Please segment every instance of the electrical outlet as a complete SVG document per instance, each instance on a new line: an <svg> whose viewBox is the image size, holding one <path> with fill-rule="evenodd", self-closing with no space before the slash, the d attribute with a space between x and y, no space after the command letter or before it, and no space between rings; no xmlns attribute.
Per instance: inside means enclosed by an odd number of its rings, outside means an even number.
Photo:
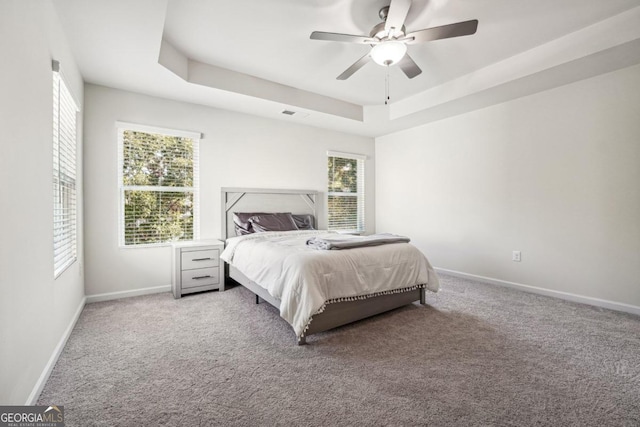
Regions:
<svg viewBox="0 0 640 427"><path fill-rule="evenodd" d="M513 251L512 254L512 261L517 262L521 262L521 252L519 251Z"/></svg>

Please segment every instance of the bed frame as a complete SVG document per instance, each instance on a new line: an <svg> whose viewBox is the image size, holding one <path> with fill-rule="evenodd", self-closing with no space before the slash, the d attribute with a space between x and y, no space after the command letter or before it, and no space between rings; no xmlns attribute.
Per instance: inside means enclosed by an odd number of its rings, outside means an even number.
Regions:
<svg viewBox="0 0 640 427"><path fill-rule="evenodd" d="M312 214L317 224L323 224L318 221L318 192L305 190L291 190L240 188L222 188L222 235L224 240L235 235L235 227L233 221L233 212L290 212L294 214ZM302 337L296 340L299 345L305 344L307 336L350 323L406 305L416 301L425 304L425 288L400 293L378 296L360 300L339 302L328 304L323 312L313 316L312 321ZM256 297L256 305L261 299L280 309L280 300L272 296L262 287L250 280L243 274L232 266L226 264L225 275L250 290Z"/></svg>

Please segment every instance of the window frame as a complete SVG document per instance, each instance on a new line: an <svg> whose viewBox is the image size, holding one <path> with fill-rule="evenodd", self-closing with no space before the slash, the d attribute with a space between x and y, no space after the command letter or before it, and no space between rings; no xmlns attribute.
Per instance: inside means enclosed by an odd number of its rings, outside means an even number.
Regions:
<svg viewBox="0 0 640 427"><path fill-rule="evenodd" d="M367 159L366 155L352 153L348 153L336 151L327 151L327 159L334 157L356 161L357 173L356 180L357 192L343 192L329 191L329 182L327 182L327 197L326 201L327 211L327 229L346 234L360 234L364 233L366 229L365 212L365 163ZM329 197L353 197L356 196L356 202L357 216L355 229L339 228L330 228L329 220L330 212Z"/></svg>
<svg viewBox="0 0 640 427"><path fill-rule="evenodd" d="M170 246L175 242L165 242L134 244L125 244L125 191L142 191L175 193L180 192L193 193L193 235L192 239L178 240L183 242L198 240L200 236L200 199L199 166L199 146L203 133L181 130L117 121L115 124L117 132L117 158L118 200L118 245L120 249L129 249L163 247ZM148 186L140 186L124 185L123 176L124 154L123 137L124 131L129 131L193 139L193 187Z"/></svg>
<svg viewBox="0 0 640 427"><path fill-rule="evenodd" d="M53 202L52 200L53 228L52 239L54 280L59 277L78 260L78 161L77 157L78 143L78 114L80 110L76 101L60 69L60 62L52 60L52 189Z"/></svg>

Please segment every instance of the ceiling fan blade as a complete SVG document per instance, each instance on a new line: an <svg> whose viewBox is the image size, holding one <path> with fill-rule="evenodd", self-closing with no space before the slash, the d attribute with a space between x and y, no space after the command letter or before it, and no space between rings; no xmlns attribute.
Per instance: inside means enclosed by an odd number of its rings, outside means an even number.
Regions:
<svg viewBox="0 0 640 427"><path fill-rule="evenodd" d="M392 0L389 9L387 17L385 23L385 30L389 31L392 27L398 30L401 30L403 26L407 16L409 10L411 6L411 0Z"/></svg>
<svg viewBox="0 0 640 427"><path fill-rule="evenodd" d="M467 21L430 28L413 32L406 35L406 39L414 38L411 40L407 40L407 44L412 44L424 42L455 37L470 35L474 34L476 32L478 25L478 20L470 20Z"/></svg>
<svg viewBox="0 0 640 427"><path fill-rule="evenodd" d="M423 72L419 67L414 61L407 53L398 63L398 65L409 79L411 79L417 76Z"/></svg>
<svg viewBox="0 0 640 427"><path fill-rule="evenodd" d="M368 44L375 44L379 41L370 37L336 33L315 31L310 34L310 39L317 40L321 40L343 42L353 43Z"/></svg>
<svg viewBox="0 0 640 427"><path fill-rule="evenodd" d="M369 53L367 53L348 68L341 74L335 79L339 80L345 80L347 79L371 60Z"/></svg>

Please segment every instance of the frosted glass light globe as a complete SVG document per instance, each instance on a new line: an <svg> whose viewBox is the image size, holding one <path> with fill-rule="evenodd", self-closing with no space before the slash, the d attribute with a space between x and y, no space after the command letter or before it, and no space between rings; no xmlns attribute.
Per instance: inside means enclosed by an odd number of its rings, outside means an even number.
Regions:
<svg viewBox="0 0 640 427"><path fill-rule="evenodd" d="M392 40L390 41L384 41L376 45L371 49L370 56L372 57L373 61L380 65L387 66L395 65L398 62L403 58L407 51L407 46L403 42Z"/></svg>

